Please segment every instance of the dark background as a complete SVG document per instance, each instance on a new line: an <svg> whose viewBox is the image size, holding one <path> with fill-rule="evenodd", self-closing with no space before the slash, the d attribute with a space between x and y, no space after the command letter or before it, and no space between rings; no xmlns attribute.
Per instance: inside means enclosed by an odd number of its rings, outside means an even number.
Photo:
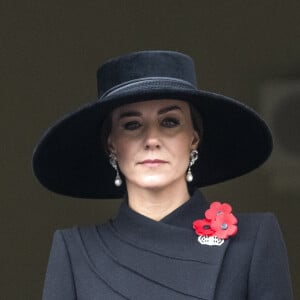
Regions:
<svg viewBox="0 0 300 300"><path fill-rule="evenodd" d="M261 101L260 92L264 82L274 78L300 78L300 51L299 1L226 1L172 0L148 1L137 0L59 1L11 1L0 2L0 79L1 145L0 178L1 196L0 207L1 243L0 247L1 271L1 299L40 299L52 236L55 229L81 224L98 223L107 219L118 207L120 201L72 199L51 193L39 185L32 174L31 159L33 148L44 130L58 118L85 103L96 99L96 69L105 59L132 51L148 49L166 49L182 51L194 57L198 73L198 81L201 88L225 94L238 99L261 112ZM293 188L272 185L272 160L261 168L240 178L203 190L210 200L229 201L236 211L272 211L277 215L287 244L295 293L295 298L300 297L299 274L299 182L295 181ZM285 134L298 137L298 128L293 128ZM287 175L279 173L279 178Z"/></svg>

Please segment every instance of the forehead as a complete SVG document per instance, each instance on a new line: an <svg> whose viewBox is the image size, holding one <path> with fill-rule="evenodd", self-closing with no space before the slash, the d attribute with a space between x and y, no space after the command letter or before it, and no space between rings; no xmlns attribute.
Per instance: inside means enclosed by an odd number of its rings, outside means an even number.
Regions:
<svg viewBox="0 0 300 300"><path fill-rule="evenodd" d="M135 111L143 113L150 113L157 112L162 109L168 107L178 107L183 113L185 112L189 112L189 106L187 102L181 100L169 99L161 99L157 100L150 100L133 103L123 105L113 110L113 115L118 115L128 111Z"/></svg>

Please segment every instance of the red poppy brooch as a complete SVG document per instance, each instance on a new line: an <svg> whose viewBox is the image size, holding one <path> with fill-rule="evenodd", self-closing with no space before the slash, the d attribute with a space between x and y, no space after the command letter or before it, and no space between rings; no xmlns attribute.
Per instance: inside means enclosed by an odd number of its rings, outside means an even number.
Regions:
<svg viewBox="0 0 300 300"><path fill-rule="evenodd" d="M195 233L199 236L198 240L200 244L212 246L219 246L223 244L225 239L236 234L238 229L236 224L238 223L237 219L232 213L232 207L227 203L213 202L208 210L206 210L204 219L198 219L193 222L193 226Z"/></svg>

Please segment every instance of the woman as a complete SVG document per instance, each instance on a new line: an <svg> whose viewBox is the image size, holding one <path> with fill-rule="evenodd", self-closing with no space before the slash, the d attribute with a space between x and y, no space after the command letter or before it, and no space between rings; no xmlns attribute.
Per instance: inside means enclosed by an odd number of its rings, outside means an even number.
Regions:
<svg viewBox="0 0 300 300"><path fill-rule="evenodd" d="M287 257L278 223L272 214L233 214L230 204L214 202L210 206L197 188L227 180L249 172L262 164L270 154L272 147L272 138L267 125L253 110L230 98L197 89L193 62L191 58L181 53L169 51L143 51L115 58L102 65L98 72L99 100L63 118L46 133L36 148L33 159L34 172L41 183L52 191L66 195L85 198L116 198L125 196L117 216L106 224L61 230L55 233L46 276L43 299L231 299L276 299L292 299Z"/></svg>

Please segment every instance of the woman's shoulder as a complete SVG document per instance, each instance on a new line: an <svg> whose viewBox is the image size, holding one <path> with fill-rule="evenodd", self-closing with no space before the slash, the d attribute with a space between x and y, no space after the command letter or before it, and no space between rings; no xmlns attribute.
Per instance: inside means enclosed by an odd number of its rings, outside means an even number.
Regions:
<svg viewBox="0 0 300 300"><path fill-rule="evenodd" d="M283 239L282 233L280 227L278 220L274 213L269 212L265 212L261 213L257 212L255 213L240 213L236 214L238 221L238 232L237 236L239 240L248 240L249 242L258 241L262 242L267 240L270 241L272 240L275 244L275 241L282 241Z"/></svg>
<svg viewBox="0 0 300 300"><path fill-rule="evenodd" d="M278 227L278 222L277 218L274 213L270 212L256 212L252 213L238 213L236 214L238 221L238 226L244 228L248 228L254 230L258 230L261 226L265 226L274 227L272 226Z"/></svg>
<svg viewBox="0 0 300 300"><path fill-rule="evenodd" d="M99 243L99 231L100 227L105 228L108 224L108 222L106 222L102 224L80 225L75 225L71 227L63 228L62 228L55 230L53 238L55 240L60 240L66 245L81 244L85 243L89 241L93 241L97 240Z"/></svg>
<svg viewBox="0 0 300 300"><path fill-rule="evenodd" d="M246 224L254 226L259 226L263 223L267 222L268 223L278 223L277 218L274 213L270 212L253 212L249 213L237 213L236 215L240 224Z"/></svg>

